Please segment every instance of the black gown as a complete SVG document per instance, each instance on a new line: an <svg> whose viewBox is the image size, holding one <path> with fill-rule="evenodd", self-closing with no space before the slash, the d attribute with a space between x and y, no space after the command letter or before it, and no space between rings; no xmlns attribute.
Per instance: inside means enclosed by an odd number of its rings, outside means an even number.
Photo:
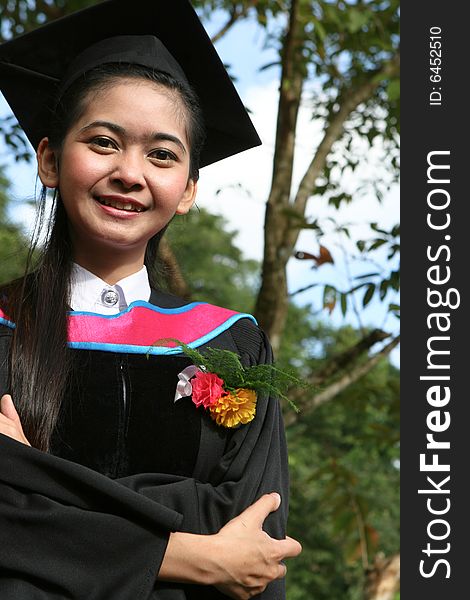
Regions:
<svg viewBox="0 0 470 600"><path fill-rule="evenodd" d="M0 434L0 598L4 600L68 599L79 600L181 600L226 598L213 587L164 583L155 581L171 530L211 535L262 495L276 490L282 497L281 508L266 519L264 528L272 537L285 537L288 496L287 454L280 405L276 398L258 397L255 420L234 430L216 425L204 409L197 409L188 397L173 402L178 373L191 363L182 355L157 356L72 348L74 369L53 436L50 453L40 452ZM241 318L203 345L236 351L245 365L272 361L270 347L262 331L249 319ZM11 329L0 324L0 395L8 391L7 360ZM164 309L182 306L184 301L164 293L152 291L151 303ZM285 598L284 581L274 581L259 598L281 600Z"/></svg>

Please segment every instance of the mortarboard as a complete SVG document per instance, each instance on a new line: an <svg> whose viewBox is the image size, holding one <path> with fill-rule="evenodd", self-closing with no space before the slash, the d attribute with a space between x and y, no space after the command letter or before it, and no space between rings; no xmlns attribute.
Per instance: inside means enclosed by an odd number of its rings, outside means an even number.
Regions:
<svg viewBox="0 0 470 600"><path fill-rule="evenodd" d="M207 137L201 156L201 167L260 144L260 140L231 80L189 0L132 0L108 0L47 24L31 32L0 45L0 88L31 143L35 149L40 140L48 134L49 117L55 97L80 74L96 65L111 62L132 62L166 72L178 79L187 79L199 97L205 121ZM117 41L116 36L126 36Z"/></svg>

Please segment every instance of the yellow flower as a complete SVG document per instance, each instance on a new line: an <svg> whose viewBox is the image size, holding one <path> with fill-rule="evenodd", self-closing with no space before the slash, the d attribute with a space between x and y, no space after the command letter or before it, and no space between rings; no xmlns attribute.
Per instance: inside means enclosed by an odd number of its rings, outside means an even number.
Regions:
<svg viewBox="0 0 470 600"><path fill-rule="evenodd" d="M246 424L254 419L256 408L256 391L243 388L237 388L235 392L230 392L226 395L220 397L218 401L209 407L211 416L218 424L229 428L233 428L241 424Z"/></svg>

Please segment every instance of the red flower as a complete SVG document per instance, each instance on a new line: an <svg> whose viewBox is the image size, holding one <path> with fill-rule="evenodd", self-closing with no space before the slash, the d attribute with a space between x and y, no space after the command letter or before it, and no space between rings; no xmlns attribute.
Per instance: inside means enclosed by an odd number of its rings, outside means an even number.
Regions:
<svg viewBox="0 0 470 600"><path fill-rule="evenodd" d="M192 400L198 407L202 405L207 408L219 400L221 396L226 394L226 392L223 388L224 381L219 377L216 374L202 371L198 371L195 376L191 381L192 389Z"/></svg>

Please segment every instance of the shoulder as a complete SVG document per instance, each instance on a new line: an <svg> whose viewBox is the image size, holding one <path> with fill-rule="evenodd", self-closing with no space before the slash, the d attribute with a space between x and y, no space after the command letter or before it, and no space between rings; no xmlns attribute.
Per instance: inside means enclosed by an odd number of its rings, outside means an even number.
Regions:
<svg viewBox="0 0 470 600"><path fill-rule="evenodd" d="M149 301L152 304L158 307L165 308L179 308L191 304L191 301L185 299L163 291L159 290L155 288L151 288L151 295Z"/></svg>
<svg viewBox="0 0 470 600"><path fill-rule="evenodd" d="M230 327L229 332L233 340L238 352L248 363L253 364L266 361L271 351L269 342L265 333L254 321L248 318L241 318Z"/></svg>
<svg viewBox="0 0 470 600"><path fill-rule="evenodd" d="M227 310L227 313L233 313L234 318L230 319L230 323L222 335L226 340L228 336L230 343L228 347L233 347L248 363L252 364L269 360L270 352L270 344L264 332L257 324L255 320L251 315L243 314L209 304L207 306L216 309ZM189 306L193 302L153 288L150 300L151 303L162 308L180 308L185 306Z"/></svg>

